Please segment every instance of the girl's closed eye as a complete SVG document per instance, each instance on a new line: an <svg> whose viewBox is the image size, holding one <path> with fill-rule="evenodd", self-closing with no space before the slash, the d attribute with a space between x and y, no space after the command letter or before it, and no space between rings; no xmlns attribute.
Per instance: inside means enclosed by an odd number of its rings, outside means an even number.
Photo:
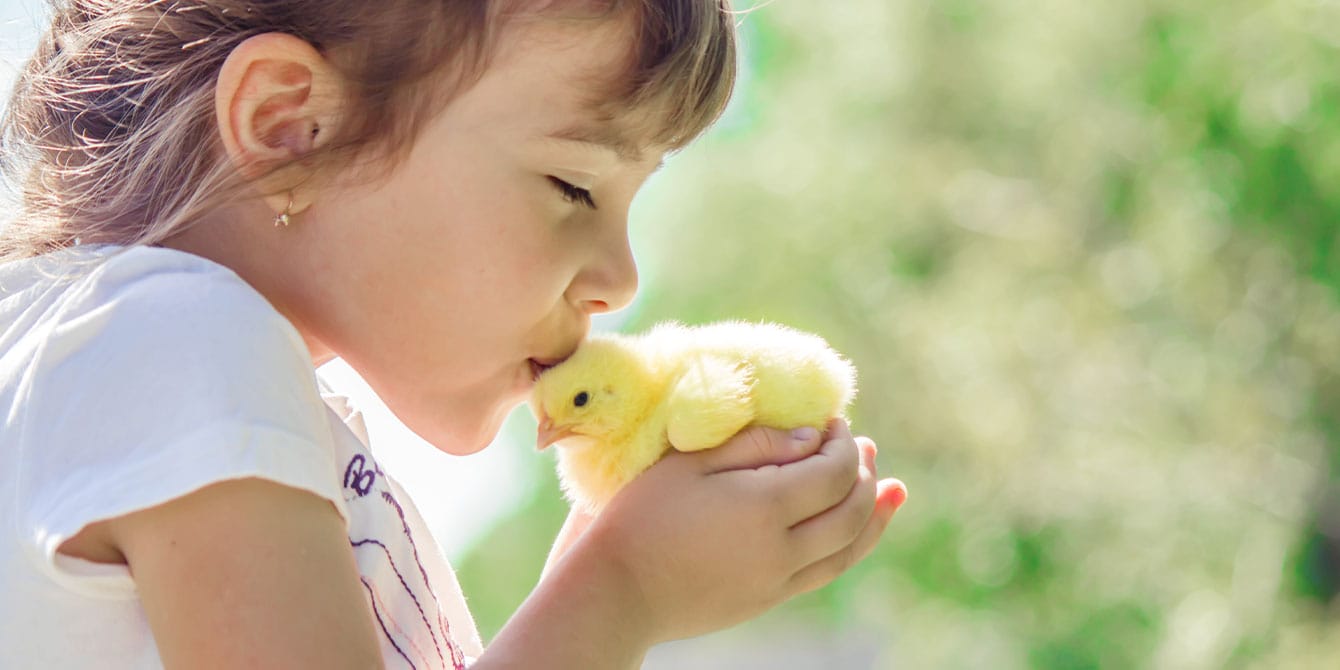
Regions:
<svg viewBox="0 0 1340 670"><path fill-rule="evenodd" d="M570 203L579 204L593 210L598 209L589 190L574 185L557 177L551 175L547 178L560 192L565 200Z"/></svg>

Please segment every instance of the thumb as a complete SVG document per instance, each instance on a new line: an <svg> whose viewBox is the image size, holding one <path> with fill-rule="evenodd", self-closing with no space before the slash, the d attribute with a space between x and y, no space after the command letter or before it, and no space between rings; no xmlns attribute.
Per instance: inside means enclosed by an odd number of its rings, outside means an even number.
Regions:
<svg viewBox="0 0 1340 670"><path fill-rule="evenodd" d="M812 427L801 427L790 431L758 426L751 426L741 431L719 447L694 454L701 456L704 471L708 473L764 467L770 465L782 465L802 459L815 453L822 444L820 431Z"/></svg>

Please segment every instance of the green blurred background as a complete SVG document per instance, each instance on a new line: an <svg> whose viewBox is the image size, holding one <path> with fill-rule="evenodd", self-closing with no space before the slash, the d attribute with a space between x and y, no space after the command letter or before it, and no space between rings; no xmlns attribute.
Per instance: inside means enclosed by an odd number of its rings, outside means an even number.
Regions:
<svg viewBox="0 0 1340 670"><path fill-rule="evenodd" d="M897 668L1340 668L1340 491L1334 482L1340 454L1340 245L1340 3L1317 0L1138 1L871 0L819 3L792 0L767 4L742 19L745 77L729 115L707 137L673 160L637 204L633 232L647 282L623 329L636 332L660 320L768 319L820 333L857 363L862 383L853 426L880 443L880 472L903 478L912 492L876 553L840 580L755 622L656 654L648 667ZM540 486L458 562L461 579L487 639L530 590L564 512L547 459L526 460ZM761 662L769 650L791 660Z"/></svg>

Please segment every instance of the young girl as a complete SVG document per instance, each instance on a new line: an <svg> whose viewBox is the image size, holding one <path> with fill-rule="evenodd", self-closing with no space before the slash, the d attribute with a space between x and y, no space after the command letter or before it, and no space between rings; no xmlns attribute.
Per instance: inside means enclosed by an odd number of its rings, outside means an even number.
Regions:
<svg viewBox="0 0 1340 670"><path fill-rule="evenodd" d="M734 79L732 17L724 0L174 0L67 0L53 4L53 23L20 76L3 124L5 169L23 197L0 247L0 450L9 464L1 473L0 649L5 667L629 668L656 642L724 628L833 579L872 549L906 491L894 480L876 481L873 444L835 421L826 435L750 428L715 450L669 456L631 485L596 519L573 515L558 539L543 580L487 650L482 649L458 586L409 499L376 464L356 415L318 385L314 367L338 355L355 368L407 425L443 451L466 455L486 446L542 368L564 359L587 333L590 317L628 304L637 283L625 229L629 202L666 153L683 147L720 113Z"/></svg>

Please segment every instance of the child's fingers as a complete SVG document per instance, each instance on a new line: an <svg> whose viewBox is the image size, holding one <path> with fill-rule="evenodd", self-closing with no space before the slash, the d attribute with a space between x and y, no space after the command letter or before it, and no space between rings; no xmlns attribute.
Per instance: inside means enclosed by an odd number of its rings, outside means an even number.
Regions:
<svg viewBox="0 0 1340 670"><path fill-rule="evenodd" d="M854 565L862 560L874 550L893 515L907 499L907 490L905 485L897 479L886 479L878 482L875 511L854 541L836 552L810 564L791 577L790 584L794 593L808 592L828 584Z"/></svg>
<svg viewBox="0 0 1340 670"><path fill-rule="evenodd" d="M878 449L876 443L868 436L861 435L854 438L857 442L864 449L868 447L872 452L873 454L877 455Z"/></svg>
<svg viewBox="0 0 1340 670"><path fill-rule="evenodd" d="M840 503L793 526L789 532L791 542L802 565L818 560L854 542L869 522L876 509L877 490L875 475L863 464L858 470L857 481Z"/></svg>
<svg viewBox="0 0 1340 670"><path fill-rule="evenodd" d="M877 448L874 442L870 438L858 435L855 439L861 451L862 459L862 464L873 474L877 477L876 459L877 457Z"/></svg>
<svg viewBox="0 0 1340 670"><path fill-rule="evenodd" d="M854 439L849 426L845 419L839 417L830 419L826 427L825 440L844 439Z"/></svg>
<svg viewBox="0 0 1340 670"><path fill-rule="evenodd" d="M908 490L906 484L897 478L886 478L877 482L876 489L876 515L881 514L889 518L904 504L908 497Z"/></svg>
<svg viewBox="0 0 1340 670"><path fill-rule="evenodd" d="M821 446L820 434L818 430L806 427L788 431L758 426L753 426L742 431L719 447L694 453L705 473L714 473L732 470L752 469L772 465L784 465L813 455Z"/></svg>
<svg viewBox="0 0 1340 670"><path fill-rule="evenodd" d="M764 483L772 489L777 513L789 527L836 507L850 496L860 478L862 456L856 442L849 436L827 440L816 454L778 468L776 475Z"/></svg>

